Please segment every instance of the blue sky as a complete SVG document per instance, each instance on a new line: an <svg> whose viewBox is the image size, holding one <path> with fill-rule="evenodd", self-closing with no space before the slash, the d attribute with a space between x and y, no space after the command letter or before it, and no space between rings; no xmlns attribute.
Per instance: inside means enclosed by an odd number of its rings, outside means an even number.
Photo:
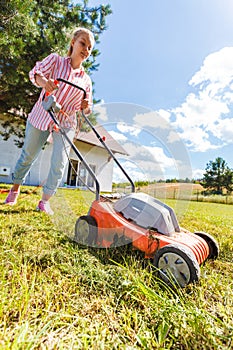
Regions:
<svg viewBox="0 0 233 350"><path fill-rule="evenodd" d="M95 86L96 97L102 99L103 104L95 108L100 112L99 120L127 151L130 155L122 160L135 179L141 177L149 179L175 177L198 177L202 175L207 163L219 156L225 159L229 167L233 168L233 117L233 0L145 0L141 2L133 0L122 1L118 0L106 1L89 0L89 5L110 4L113 12L107 19L108 28L100 37L101 43L97 45L102 54L98 57L99 69L92 76Z"/></svg>

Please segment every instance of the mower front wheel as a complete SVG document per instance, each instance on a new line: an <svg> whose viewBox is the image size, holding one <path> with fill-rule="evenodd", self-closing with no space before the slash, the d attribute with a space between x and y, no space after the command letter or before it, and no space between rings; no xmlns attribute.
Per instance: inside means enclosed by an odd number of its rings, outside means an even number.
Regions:
<svg viewBox="0 0 233 350"><path fill-rule="evenodd" d="M209 249L209 254L207 258L207 259L211 259L213 260L217 259L217 258L219 254L219 246L216 240L209 234L205 232L194 232L194 234L204 239L208 245Z"/></svg>
<svg viewBox="0 0 233 350"><path fill-rule="evenodd" d="M81 216L77 221L75 227L75 240L76 242L84 245L93 246L96 244L97 234L97 225L96 221L93 216L87 215L85 216Z"/></svg>
<svg viewBox="0 0 233 350"><path fill-rule="evenodd" d="M189 248L179 245L174 244L170 244L163 247L157 251L155 255L153 264L158 270L159 278L169 285L177 285L181 287L184 287L190 283L198 281L200 277L200 268L198 263L193 253Z"/></svg>

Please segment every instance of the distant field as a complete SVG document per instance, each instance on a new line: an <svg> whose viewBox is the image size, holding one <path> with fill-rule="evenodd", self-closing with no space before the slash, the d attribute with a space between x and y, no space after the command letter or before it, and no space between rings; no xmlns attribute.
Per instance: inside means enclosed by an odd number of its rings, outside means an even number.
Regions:
<svg viewBox="0 0 233 350"><path fill-rule="evenodd" d="M140 188L140 191L147 193L154 196L155 197L164 198L183 199L187 199L194 194L198 192L200 193L203 189L203 187L199 184L177 183L158 183L154 184L151 184L145 187Z"/></svg>
<svg viewBox="0 0 233 350"><path fill-rule="evenodd" d="M209 202L227 204L233 204L233 195L229 196L214 195L208 196L201 194L204 189L200 184L184 183L156 183L154 184L150 184L147 186L137 188L137 191L143 192L160 199L163 200L167 199L188 200L203 202ZM126 193L130 192L130 187L125 190L121 188L114 190L120 192L124 191Z"/></svg>

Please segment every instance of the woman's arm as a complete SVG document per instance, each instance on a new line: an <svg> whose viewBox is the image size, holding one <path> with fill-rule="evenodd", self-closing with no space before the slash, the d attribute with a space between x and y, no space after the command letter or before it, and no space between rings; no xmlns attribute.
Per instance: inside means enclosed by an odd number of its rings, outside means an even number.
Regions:
<svg viewBox="0 0 233 350"><path fill-rule="evenodd" d="M33 68L29 73L29 77L31 81L35 86L40 87L45 87L46 82L50 75L52 70L53 70L59 57L56 53L52 53L41 61L36 62L35 66ZM38 80L38 76L39 76L43 79L42 80Z"/></svg>
<svg viewBox="0 0 233 350"><path fill-rule="evenodd" d="M37 85L43 88L48 92L51 93L56 89L58 88L57 84L55 84L53 79L47 79L46 77L36 74L35 75L35 81Z"/></svg>

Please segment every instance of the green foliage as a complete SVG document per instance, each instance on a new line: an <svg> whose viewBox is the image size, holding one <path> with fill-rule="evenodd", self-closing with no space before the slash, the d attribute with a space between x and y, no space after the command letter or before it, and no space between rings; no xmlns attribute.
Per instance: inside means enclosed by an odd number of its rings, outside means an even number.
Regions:
<svg viewBox="0 0 233 350"><path fill-rule="evenodd" d="M15 207L0 206L0 252L1 256L0 275L0 339L1 349L81 349L85 350L98 349L133 349L220 350L232 349L233 315L233 283L232 279L233 221L231 206L216 204L187 202L185 216L179 217L181 226L193 231L207 231L217 239L220 245L220 257L215 261L208 261L201 268L201 278L199 283L180 290L172 290L156 278L151 264L140 253L125 247L106 250L89 248L75 244L72 240L75 221L79 215L85 215L94 196L86 191L59 189L53 200L52 206L55 211L54 217L49 217L34 210L40 196L40 188L23 187L18 203ZM0 200L4 201L6 194L1 193ZM170 200L168 204L173 206L176 201Z"/></svg>
<svg viewBox="0 0 233 350"><path fill-rule="evenodd" d="M148 186L149 182L148 181L144 181L142 180L140 181L136 181L135 184L136 187L147 186Z"/></svg>
<svg viewBox="0 0 233 350"><path fill-rule="evenodd" d="M213 193L219 194L223 194L224 189L226 189L229 194L233 189L233 171L227 165L226 161L220 157L217 157L215 161L210 161L207 165L206 170L202 183L203 187L208 189Z"/></svg>
<svg viewBox="0 0 233 350"><path fill-rule="evenodd" d="M1 52L0 63L0 72L1 76L0 89L0 114L6 115L8 120L10 115L18 118L18 125L14 128L10 130L11 119L4 123L5 133L5 140L9 137L10 133L18 133L23 135L26 115L31 109L38 97L40 91L29 81L28 74L37 61L42 59L52 52L57 52L63 55L67 53L70 40L69 36L75 27L82 26L89 28L95 35L96 43L99 44L99 36L106 28L106 18L111 12L110 5L101 5L97 7L88 7L88 0L82 0L77 4L67 0L56 0L52 1L46 0L11 0L11 1L1 1L0 28L0 48ZM85 68L89 74L98 68L96 60L100 53L98 49L94 48L91 56L85 64Z"/></svg>

